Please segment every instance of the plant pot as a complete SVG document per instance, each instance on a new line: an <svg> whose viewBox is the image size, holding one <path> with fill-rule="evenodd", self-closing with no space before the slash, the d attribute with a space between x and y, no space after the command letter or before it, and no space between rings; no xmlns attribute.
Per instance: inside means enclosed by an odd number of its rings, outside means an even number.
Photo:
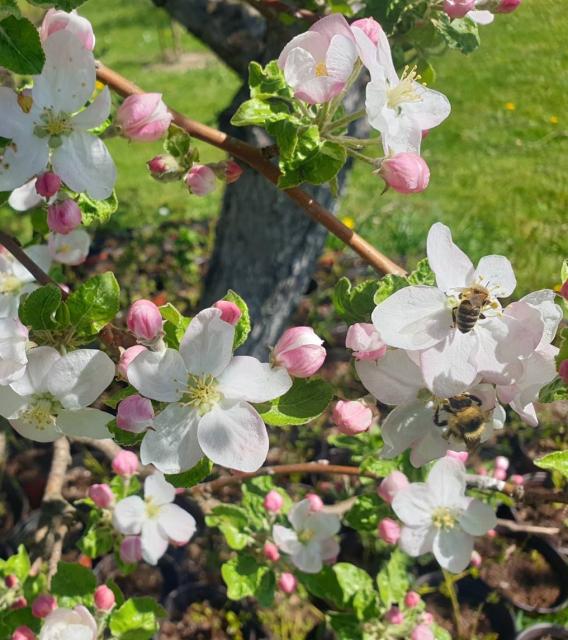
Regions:
<svg viewBox="0 0 568 640"><path fill-rule="evenodd" d="M555 640L568 640L568 629L557 625L547 624L538 624L524 630L518 634L516 640L542 640L546 639Z"/></svg>
<svg viewBox="0 0 568 640"><path fill-rule="evenodd" d="M483 623L491 629L485 629L483 633L495 633L500 640L515 640L516 632L514 618L507 604L491 597L492 591L483 580L467 577L458 581L455 586L461 610L467 623L467 612L471 610L472 616L481 610ZM446 610L448 615L442 617L447 620L452 618L452 610L450 600L439 593L423 595L427 610L440 617L441 610ZM441 572L437 571L420 576L413 587L420 592L420 587L428 586L436 588L441 586L444 580ZM466 628L465 631L471 638L476 630L472 628ZM457 637L454 630L453 638Z"/></svg>

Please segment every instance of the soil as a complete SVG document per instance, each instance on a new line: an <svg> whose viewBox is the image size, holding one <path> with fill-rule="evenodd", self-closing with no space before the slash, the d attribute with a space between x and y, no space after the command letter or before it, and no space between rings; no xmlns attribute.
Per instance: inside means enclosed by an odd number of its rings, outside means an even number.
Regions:
<svg viewBox="0 0 568 640"><path fill-rule="evenodd" d="M498 636L493 629L489 620L482 610L473 607L463 602L460 605L460 609L462 624L462 636L471 640L497 640ZM424 595L427 611L431 612L437 624L447 630L454 639L458 639L458 633L453 618L451 605L448 599L447 599L439 593Z"/></svg>
<svg viewBox="0 0 568 640"><path fill-rule="evenodd" d="M544 527L555 527L559 529L559 532L553 536L547 536L551 544L555 545L568 550L568 505L559 506L559 505L543 503L535 506L529 505L517 509L515 513L517 521L521 523L532 524L537 524Z"/></svg>

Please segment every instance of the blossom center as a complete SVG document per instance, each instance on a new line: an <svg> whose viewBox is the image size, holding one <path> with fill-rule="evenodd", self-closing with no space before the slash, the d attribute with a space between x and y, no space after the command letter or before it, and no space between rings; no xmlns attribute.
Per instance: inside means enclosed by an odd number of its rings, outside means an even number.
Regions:
<svg viewBox="0 0 568 640"><path fill-rule="evenodd" d="M23 283L16 277L12 275L5 273L0 273L0 294L13 294L19 291Z"/></svg>
<svg viewBox="0 0 568 640"><path fill-rule="evenodd" d="M450 530L454 528L457 521L457 517L455 513L447 507L438 507L433 511L432 516L432 522L436 528L446 530Z"/></svg>
<svg viewBox="0 0 568 640"><path fill-rule="evenodd" d="M409 66L406 66L398 84L387 90L387 106L393 109L399 108L403 103L412 102L420 102L422 99L416 90L416 81L420 79L416 71L416 66L409 70Z"/></svg>
<svg viewBox="0 0 568 640"><path fill-rule="evenodd" d="M298 539L302 544L306 544L308 543L313 539L314 535L314 531L310 529L304 529L298 533Z"/></svg>
<svg viewBox="0 0 568 640"><path fill-rule="evenodd" d="M202 415L211 411L216 404L221 400L221 394L218 389L218 385L217 381L211 374L202 376L190 375L188 379L188 387L183 401L195 408Z"/></svg>
<svg viewBox="0 0 568 640"><path fill-rule="evenodd" d="M20 419L41 431L55 427L57 416L62 407L58 400L48 393L36 394L32 397L31 401L18 417Z"/></svg>
<svg viewBox="0 0 568 640"><path fill-rule="evenodd" d="M42 138L49 137L51 146L56 147L61 145L61 136L68 135L72 132L71 117L67 114L62 112L56 113L51 109L45 109L40 117L40 123L35 126L34 133L36 136Z"/></svg>
<svg viewBox="0 0 568 640"><path fill-rule="evenodd" d="M325 62L321 62L316 65L315 69L315 73L316 77L320 77L329 76L328 71Z"/></svg>
<svg viewBox="0 0 568 640"><path fill-rule="evenodd" d="M149 519L155 519L159 516L160 506L156 504L151 497L145 497L146 509L146 514Z"/></svg>

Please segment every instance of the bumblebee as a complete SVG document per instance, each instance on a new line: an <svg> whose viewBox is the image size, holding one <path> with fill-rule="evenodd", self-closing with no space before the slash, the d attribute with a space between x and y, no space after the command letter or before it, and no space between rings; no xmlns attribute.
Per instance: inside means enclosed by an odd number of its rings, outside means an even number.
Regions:
<svg viewBox="0 0 568 640"><path fill-rule="evenodd" d="M434 416L434 423L438 426L447 428L444 438L449 439L452 435L463 441L470 452L474 451L480 444L488 415L481 409L482 401L475 395L464 393L441 401L436 408ZM443 410L447 414L447 418L443 420L440 414Z"/></svg>
<svg viewBox="0 0 568 640"><path fill-rule="evenodd" d="M454 313L456 326L459 331L464 334L471 332L479 318L483 316L482 311L489 297L488 292L483 288L474 286L460 295L460 301Z"/></svg>

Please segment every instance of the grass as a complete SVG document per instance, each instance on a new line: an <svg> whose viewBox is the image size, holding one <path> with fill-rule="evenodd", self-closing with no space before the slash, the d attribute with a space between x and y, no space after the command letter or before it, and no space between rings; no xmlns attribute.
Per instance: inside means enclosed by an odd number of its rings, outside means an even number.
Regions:
<svg viewBox="0 0 568 640"><path fill-rule="evenodd" d="M382 184L370 173L367 165L357 164L339 215L352 217L357 230L389 256L409 265L424 255L426 232L433 221L440 220L451 226L456 240L475 260L486 253L504 253L510 257L517 273L520 293L557 283L560 263L566 252L568 194L565 177L568 169L568 113L566 108L568 53L564 44L568 21L560 3L553 0L528 1L514 14L498 17L493 25L481 28L482 48L468 57L451 50L433 61L438 77L433 87L449 95L453 110L451 117L427 137L422 148L432 173L429 189L421 195L403 196L391 192L381 196ZM173 107L201 121L214 125L219 112L228 105L239 84L238 78L196 40L172 25L166 13L145 0L89 0L80 11L93 22L97 38L97 57L150 91L160 91ZM144 163L160 150L160 144L144 145L115 139L107 142L118 167L117 191L122 204L110 224L113 231L165 219L191 220L215 217L219 207L221 190L207 198L189 197L181 184L158 184L147 176ZM0 215L2 226L21 228L22 224L4 210ZM200 145L203 159L212 160L222 157L216 150Z"/></svg>

